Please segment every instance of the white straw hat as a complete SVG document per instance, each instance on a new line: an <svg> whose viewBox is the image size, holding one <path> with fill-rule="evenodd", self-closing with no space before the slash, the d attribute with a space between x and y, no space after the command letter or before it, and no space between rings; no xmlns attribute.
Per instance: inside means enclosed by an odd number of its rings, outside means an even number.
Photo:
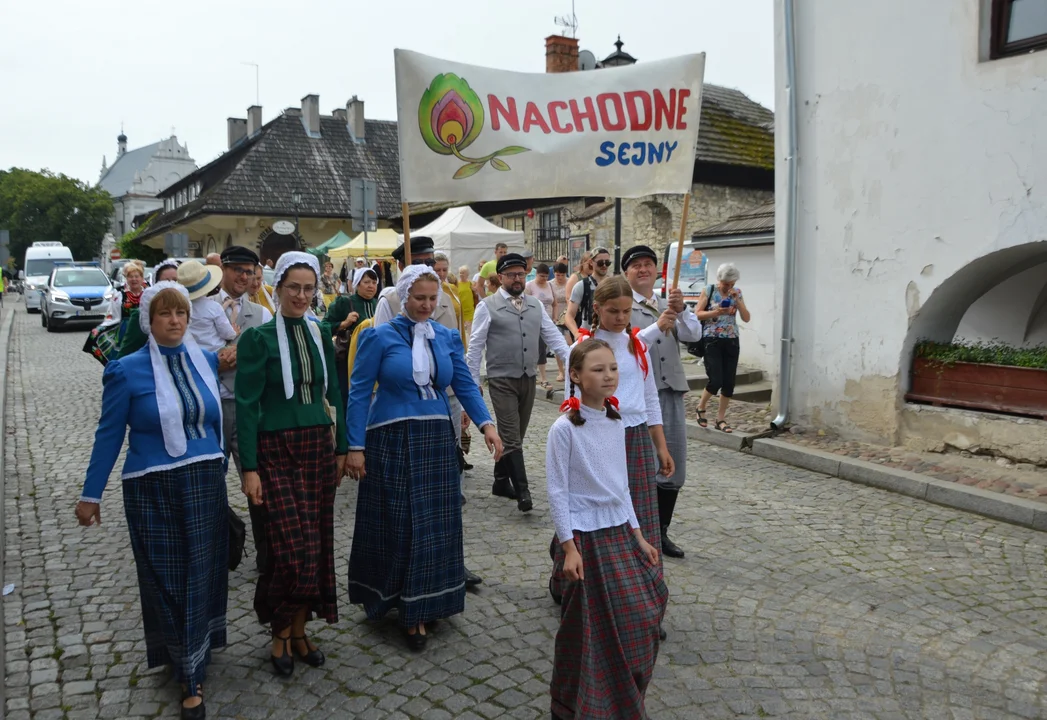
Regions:
<svg viewBox="0 0 1047 720"><path fill-rule="evenodd" d="M195 260L183 262L178 268L177 277L178 282L185 287L189 294L189 299L193 300L207 295L221 283L223 271L219 267L203 264Z"/></svg>

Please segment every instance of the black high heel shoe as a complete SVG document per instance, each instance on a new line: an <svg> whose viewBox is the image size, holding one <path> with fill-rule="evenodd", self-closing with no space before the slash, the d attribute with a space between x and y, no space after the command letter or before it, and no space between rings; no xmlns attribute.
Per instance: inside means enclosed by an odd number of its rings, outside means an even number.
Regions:
<svg viewBox="0 0 1047 720"><path fill-rule="evenodd" d="M294 654L301 659L314 668L318 668L324 665L325 661L325 655L318 649L308 650L309 644L306 636L289 638L292 641L302 641L305 645L308 651L304 654L298 652L297 647L292 646L294 649Z"/></svg>
<svg viewBox="0 0 1047 720"><path fill-rule="evenodd" d="M407 628L404 628L403 632L408 646L412 651L420 651L424 649L427 643L428 635L418 632L412 634L408 632Z"/></svg>
<svg viewBox="0 0 1047 720"><path fill-rule="evenodd" d="M284 652L282 656L278 657L271 654L270 659L271 663L277 674L283 677L290 677L294 671L294 658L291 646L291 642L290 638L280 638L274 634L274 639L283 640L284 646Z"/></svg>
<svg viewBox="0 0 1047 720"><path fill-rule="evenodd" d="M180 716L181 720L206 720L206 712L202 694L202 688L198 687L198 694L201 699L200 704L193 707L187 707L183 704L180 708ZM187 688L183 687L182 692L182 700L183 702L190 697L189 693Z"/></svg>

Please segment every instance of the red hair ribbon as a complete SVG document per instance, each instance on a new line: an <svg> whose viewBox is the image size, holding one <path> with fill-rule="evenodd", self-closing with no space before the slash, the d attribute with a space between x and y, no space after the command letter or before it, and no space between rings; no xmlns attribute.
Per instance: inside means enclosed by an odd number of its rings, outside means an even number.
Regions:
<svg viewBox="0 0 1047 720"><path fill-rule="evenodd" d="M578 342L583 341L592 337L593 335L591 331L583 328L579 328L577 333L578 337Z"/></svg>
<svg viewBox="0 0 1047 720"><path fill-rule="evenodd" d="M645 380L649 370L647 358L647 346L639 337L640 328L632 328L632 338L638 362L643 372Z"/></svg>
<svg viewBox="0 0 1047 720"><path fill-rule="evenodd" d="M569 410L580 411L580 402L579 398L575 396L572 396L564 400L560 407L560 412L565 412Z"/></svg>
<svg viewBox="0 0 1047 720"><path fill-rule="evenodd" d="M619 400L614 396L610 396L612 397L607 398L607 402L617 410L618 410L619 406Z"/></svg>

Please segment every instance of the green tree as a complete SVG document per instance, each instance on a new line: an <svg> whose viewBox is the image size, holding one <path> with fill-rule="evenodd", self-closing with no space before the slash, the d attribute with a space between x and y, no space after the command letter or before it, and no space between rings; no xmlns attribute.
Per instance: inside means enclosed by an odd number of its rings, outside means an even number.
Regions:
<svg viewBox="0 0 1047 720"><path fill-rule="evenodd" d="M7 171L0 171L0 227L10 230L10 253L20 267L26 248L38 241L57 241L68 247L77 260L88 260L98 256L102 240L108 229L113 210L112 199L106 191L61 174L56 175L50 171L36 172L18 168L13 168Z"/></svg>
<svg viewBox="0 0 1047 720"><path fill-rule="evenodd" d="M140 243L135 242L136 238L148 228L160 213L159 210L134 229L125 234L116 242L116 247L120 250L122 259L140 259L148 266L157 265L167 257L162 249L155 249Z"/></svg>

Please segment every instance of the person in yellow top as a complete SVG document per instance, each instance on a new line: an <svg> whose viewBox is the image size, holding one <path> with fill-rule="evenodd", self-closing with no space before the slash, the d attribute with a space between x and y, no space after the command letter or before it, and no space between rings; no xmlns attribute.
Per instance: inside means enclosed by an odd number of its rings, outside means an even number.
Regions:
<svg viewBox="0 0 1047 720"><path fill-rule="evenodd" d="M248 290L248 300L267 309L272 313L275 312L272 298L273 290L271 286L264 284L263 265L258 265L255 270L255 275L251 278Z"/></svg>
<svg viewBox="0 0 1047 720"><path fill-rule="evenodd" d="M476 296L474 287L470 280L470 270L469 266L462 266L459 270L459 281L457 284L457 292L462 312L463 325L465 329L465 334L463 338L471 332L472 321L476 305L481 300Z"/></svg>

